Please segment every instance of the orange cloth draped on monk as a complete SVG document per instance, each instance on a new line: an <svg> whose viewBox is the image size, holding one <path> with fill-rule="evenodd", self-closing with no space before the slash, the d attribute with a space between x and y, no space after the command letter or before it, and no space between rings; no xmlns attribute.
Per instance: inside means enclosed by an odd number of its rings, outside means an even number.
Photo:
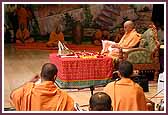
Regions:
<svg viewBox="0 0 168 115"><path fill-rule="evenodd" d="M123 48L132 48L136 46L140 41L141 37L141 34L137 33L134 28L131 32L127 33L124 34L119 43L117 43L116 42L117 48L115 47L111 47L109 48L109 47L111 43L109 42L108 44L108 41L105 45L105 48L103 49L109 49L109 52L108 51L107 55L113 58L118 58L119 56L119 48L118 47Z"/></svg>
<svg viewBox="0 0 168 115"><path fill-rule="evenodd" d="M51 32L49 40L47 43L47 46L53 47L58 45L58 41L59 41L63 42L64 40L64 36L62 32L61 32L58 34L55 33L57 32Z"/></svg>
<svg viewBox="0 0 168 115"><path fill-rule="evenodd" d="M69 96L68 97L67 93L61 90L51 81L45 81L39 84L35 84L31 82L30 82L15 90L11 93L11 99L13 104L18 111L73 111L74 109L74 103L73 99Z"/></svg>
<svg viewBox="0 0 168 115"><path fill-rule="evenodd" d="M112 82L106 85L106 87L104 89L105 92L111 97L112 101L112 106L114 111L145 111L147 110L146 105L146 101L144 93L142 88L136 83L131 80L132 79L126 78L122 78L122 79L116 82Z"/></svg>
<svg viewBox="0 0 168 115"><path fill-rule="evenodd" d="M137 33L134 28L131 32L127 33L125 33L118 44L121 48L131 48L135 46L139 43L141 38L141 34Z"/></svg>
<svg viewBox="0 0 168 115"><path fill-rule="evenodd" d="M25 8L19 8L21 9L16 9L16 11L18 18L19 28L22 23L26 29L27 27L28 14Z"/></svg>
<svg viewBox="0 0 168 115"><path fill-rule="evenodd" d="M27 28L24 28L22 32L21 29L18 29L16 33L16 40L25 41L33 38L30 38L30 33Z"/></svg>

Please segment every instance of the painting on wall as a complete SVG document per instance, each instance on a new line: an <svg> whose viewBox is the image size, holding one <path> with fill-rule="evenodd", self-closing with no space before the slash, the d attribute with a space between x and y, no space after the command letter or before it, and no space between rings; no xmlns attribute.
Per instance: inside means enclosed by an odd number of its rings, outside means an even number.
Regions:
<svg viewBox="0 0 168 115"><path fill-rule="evenodd" d="M29 28L32 35L38 35L43 36L50 35L48 34L54 30L55 30L55 25L60 24L63 32L64 32L66 38L67 37L72 37L72 33L75 25L80 22L83 33L83 37L91 37L96 30L96 29L101 27L103 26L107 28L110 32L112 38L115 38L118 32L119 33L120 32L123 26L123 22L127 20L133 20L135 23L138 33L142 33L146 30L148 26L151 21L153 5L151 4L23 4L21 5L30 10L34 17L30 20L29 24ZM17 4L13 5L7 4L5 4L5 25L12 26L9 28L13 28L11 22L12 22L10 18L9 19L9 14L14 13L15 9L17 8Z"/></svg>

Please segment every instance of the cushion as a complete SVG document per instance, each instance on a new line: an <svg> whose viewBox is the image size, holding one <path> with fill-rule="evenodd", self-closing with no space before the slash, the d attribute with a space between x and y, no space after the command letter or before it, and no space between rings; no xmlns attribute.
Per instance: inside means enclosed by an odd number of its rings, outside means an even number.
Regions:
<svg viewBox="0 0 168 115"><path fill-rule="evenodd" d="M140 42L139 47L141 47L145 48L151 52L154 50L156 46L154 33L152 29L153 28L149 28L149 29L145 31L142 35L142 38Z"/></svg>
<svg viewBox="0 0 168 115"><path fill-rule="evenodd" d="M128 61L134 64L139 64L148 63L152 63L150 52L142 51L138 51L134 52L130 52L127 59Z"/></svg>

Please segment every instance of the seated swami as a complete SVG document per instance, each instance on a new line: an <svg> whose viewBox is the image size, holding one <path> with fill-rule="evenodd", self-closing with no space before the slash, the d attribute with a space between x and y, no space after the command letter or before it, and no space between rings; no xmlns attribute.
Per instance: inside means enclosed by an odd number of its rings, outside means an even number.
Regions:
<svg viewBox="0 0 168 115"><path fill-rule="evenodd" d="M74 100L64 91L60 89L55 85L55 81L56 77L58 71L55 65L50 63L47 63L43 65L40 76L35 76L32 80L28 82L16 89L12 91L10 97L12 104L16 109L18 111L71 111L75 110L74 107ZM40 83L37 83L38 80L41 79Z"/></svg>
<svg viewBox="0 0 168 115"><path fill-rule="evenodd" d="M126 61L122 61L124 62L120 62L117 73L120 79L113 82L111 82L105 86L104 91L111 97L113 110L116 111L146 111L147 109L147 103L145 95L143 90L141 86L133 81L132 79L131 81L131 77L133 73L133 66L130 62Z"/></svg>
<svg viewBox="0 0 168 115"><path fill-rule="evenodd" d="M22 23L21 26L17 31L16 34L16 43L29 43L34 42L34 40L31 36L30 38L30 33L27 28L26 29Z"/></svg>
<svg viewBox="0 0 168 115"><path fill-rule="evenodd" d="M103 48L101 52L103 55L103 53L107 53L107 55L112 56L118 56L119 54L119 48L132 48L136 46L140 41L141 37L141 34L137 33L134 27L134 25L132 21L126 21L124 24L124 29L125 33L119 42L120 43L111 42L113 41L103 40L102 42Z"/></svg>
<svg viewBox="0 0 168 115"><path fill-rule="evenodd" d="M55 31L51 32L50 34L49 41L45 44L49 47L57 47L58 45L58 43L59 41L64 42L64 35L61 31L61 27L59 26L57 26Z"/></svg>

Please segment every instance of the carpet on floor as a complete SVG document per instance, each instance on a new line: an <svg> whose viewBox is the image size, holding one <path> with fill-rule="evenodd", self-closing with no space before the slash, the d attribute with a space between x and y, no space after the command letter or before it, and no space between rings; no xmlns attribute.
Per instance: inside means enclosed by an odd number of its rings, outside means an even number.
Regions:
<svg viewBox="0 0 168 115"><path fill-rule="evenodd" d="M35 42L33 43L28 43L24 44L18 43L13 44L13 45L16 49L17 50L27 49L36 50L58 50L58 48L56 47L48 47L47 48L46 43L42 42ZM81 51L101 51L102 47L100 46L96 46L92 44L82 44L78 45L74 44L65 44L70 50Z"/></svg>

